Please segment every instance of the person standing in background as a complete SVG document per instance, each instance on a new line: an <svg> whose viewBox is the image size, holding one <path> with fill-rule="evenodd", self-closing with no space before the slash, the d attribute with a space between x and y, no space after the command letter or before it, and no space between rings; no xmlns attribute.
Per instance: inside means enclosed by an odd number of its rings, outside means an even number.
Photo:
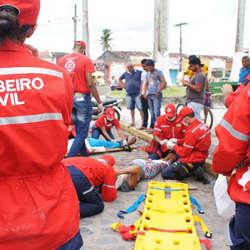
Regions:
<svg viewBox="0 0 250 250"><path fill-rule="evenodd" d="M158 117L160 116L160 112L162 103L162 90L166 88L167 85L163 72L155 68L155 63L152 59L148 59L145 64L146 64L146 71L148 72L147 76L147 80L146 82L143 90L144 98L147 99L150 112L151 116L151 123L150 128L152 129L148 132L153 132L154 125L157 118Z"/></svg>
<svg viewBox="0 0 250 250"><path fill-rule="evenodd" d="M146 93L144 94L143 92L145 88L145 85L147 80L147 76L146 65L147 59L143 59L141 62L141 66L143 69L143 71L141 77L141 100L143 116L143 123L141 129L147 129L148 123L148 111L149 107L148 106L148 102L146 98L145 99Z"/></svg>
<svg viewBox="0 0 250 250"><path fill-rule="evenodd" d="M122 87L126 89L127 96L126 97L127 107L131 112L131 122L130 126L135 126L135 107L139 110L141 118L141 124L142 122L141 128L143 125L143 116L141 100L140 96L141 82L141 73L143 73L139 70L135 70L133 64L129 63L127 66L127 72L123 73L120 77L119 79L119 83ZM122 81L124 80L125 82Z"/></svg>
<svg viewBox="0 0 250 250"><path fill-rule="evenodd" d="M246 84L247 80L246 78L250 73L250 58L249 56L246 56L242 57L242 67L240 71L239 78L239 84Z"/></svg>
<svg viewBox="0 0 250 250"><path fill-rule="evenodd" d="M88 156L88 152L85 144L85 140L88 136L88 133L92 115L91 93L97 102L100 110L103 110L102 102L100 98L95 84L93 83L92 74L95 71L94 66L90 58L85 55L86 44L82 41L77 41L74 43L73 54L66 55L59 60L59 65L66 69L69 73L72 79L73 83L74 91L73 116L72 118L75 125L76 131L76 136L68 154L68 158L69 157L77 156L79 154L82 156Z"/></svg>
<svg viewBox="0 0 250 250"><path fill-rule="evenodd" d="M205 96L205 89L207 80L206 76L202 70L202 65L200 60L197 56L193 55L189 57L189 62L190 68L194 73L190 80L183 80L183 86L186 86L186 98L187 106L191 108L194 112L195 116L197 119L201 119L201 113L204 108Z"/></svg>

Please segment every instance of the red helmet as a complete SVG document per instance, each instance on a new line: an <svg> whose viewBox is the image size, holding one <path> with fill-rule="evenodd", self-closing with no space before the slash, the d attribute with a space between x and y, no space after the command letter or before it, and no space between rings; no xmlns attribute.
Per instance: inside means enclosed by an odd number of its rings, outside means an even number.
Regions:
<svg viewBox="0 0 250 250"><path fill-rule="evenodd" d="M178 115L180 120L181 120L185 117L191 114L191 113L195 113L194 112L191 108L187 107L183 107L179 113Z"/></svg>
<svg viewBox="0 0 250 250"><path fill-rule="evenodd" d="M167 104L165 108L165 114L168 119L169 119L173 118L176 114L176 109L174 105L172 104Z"/></svg>
<svg viewBox="0 0 250 250"><path fill-rule="evenodd" d="M99 158L101 161L102 162L106 165L110 166L114 166L115 162L115 158L111 155L103 155Z"/></svg>
<svg viewBox="0 0 250 250"><path fill-rule="evenodd" d="M84 48L86 48L86 43L83 41L75 41L75 45L79 45Z"/></svg>
<svg viewBox="0 0 250 250"><path fill-rule="evenodd" d="M111 119L112 120L116 119L115 118L115 110L111 107L110 107L106 109L104 113L106 114L107 118Z"/></svg>
<svg viewBox="0 0 250 250"><path fill-rule="evenodd" d="M9 6L15 8L18 12L19 13L18 18L19 23L21 26L26 25L34 25L37 23L37 19L39 14L40 8L40 0L0 0L0 8L2 8L5 6Z"/></svg>

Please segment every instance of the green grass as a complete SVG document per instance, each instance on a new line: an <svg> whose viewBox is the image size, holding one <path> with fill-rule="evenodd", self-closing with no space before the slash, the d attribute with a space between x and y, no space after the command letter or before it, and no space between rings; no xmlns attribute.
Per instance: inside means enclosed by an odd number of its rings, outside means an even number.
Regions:
<svg viewBox="0 0 250 250"><path fill-rule="evenodd" d="M185 87L181 86L172 86L167 89L164 89L163 92L163 96L166 97L180 97L185 95ZM120 91L116 90L110 92L110 96L120 99L125 98L126 94L126 91L124 90Z"/></svg>

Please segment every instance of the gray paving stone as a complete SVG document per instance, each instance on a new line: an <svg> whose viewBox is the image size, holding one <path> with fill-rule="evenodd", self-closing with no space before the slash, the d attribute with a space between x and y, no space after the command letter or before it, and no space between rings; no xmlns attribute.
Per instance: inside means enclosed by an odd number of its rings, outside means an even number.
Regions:
<svg viewBox="0 0 250 250"><path fill-rule="evenodd" d="M84 250L130 250L134 249L134 241L128 242L124 241L118 233L111 230L111 224L119 221L128 225L134 223L139 217L138 211L127 215L124 221L120 219L115 215L120 209L125 209L129 206L138 198L140 194L145 193L147 189L147 181L143 181L138 186L135 191L128 193L119 192L117 200L111 203L105 203L105 208L102 214L81 220L81 231L84 241ZM190 192L199 202L205 211L205 213L202 217L209 228L213 232L212 247L213 250L227 250L224 234L224 220L217 215L213 195L213 184L209 185L205 185L188 178L187 182L199 188L197 190L193 190ZM132 160L136 158L146 158L146 153L141 151L135 151L131 152L121 152L113 153L117 161L117 167L123 167L129 165ZM203 237L201 230L197 224L197 232ZM162 181L160 174L154 179ZM145 145L143 141L138 141L139 146ZM196 213L195 209L192 210Z"/></svg>

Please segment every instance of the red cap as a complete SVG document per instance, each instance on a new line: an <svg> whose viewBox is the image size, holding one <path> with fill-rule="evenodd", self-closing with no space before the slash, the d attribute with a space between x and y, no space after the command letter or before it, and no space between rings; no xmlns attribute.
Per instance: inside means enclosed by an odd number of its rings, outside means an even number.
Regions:
<svg viewBox="0 0 250 250"><path fill-rule="evenodd" d="M115 118L115 110L111 107L107 108L105 111L105 115L106 113L107 118L114 120Z"/></svg>
<svg viewBox="0 0 250 250"><path fill-rule="evenodd" d="M174 105L172 104L167 104L165 108L165 113L166 117L171 119L172 118L176 115L176 109Z"/></svg>
<svg viewBox="0 0 250 250"><path fill-rule="evenodd" d="M105 161L105 163L109 166L114 166L115 162L115 158L111 155L103 155L98 159Z"/></svg>
<svg viewBox="0 0 250 250"><path fill-rule="evenodd" d="M26 25L34 25L37 23L37 19L39 14L40 8L40 0L0 0L0 7L9 6L13 7L17 9L19 13L19 17L18 19L21 26Z"/></svg>
<svg viewBox="0 0 250 250"><path fill-rule="evenodd" d="M183 107L185 108L182 108L178 115L180 120L181 119L182 119L188 115L194 112L193 111L192 109L188 107Z"/></svg>
<svg viewBox="0 0 250 250"><path fill-rule="evenodd" d="M75 45L79 45L84 48L86 48L86 43L83 41L75 41Z"/></svg>

